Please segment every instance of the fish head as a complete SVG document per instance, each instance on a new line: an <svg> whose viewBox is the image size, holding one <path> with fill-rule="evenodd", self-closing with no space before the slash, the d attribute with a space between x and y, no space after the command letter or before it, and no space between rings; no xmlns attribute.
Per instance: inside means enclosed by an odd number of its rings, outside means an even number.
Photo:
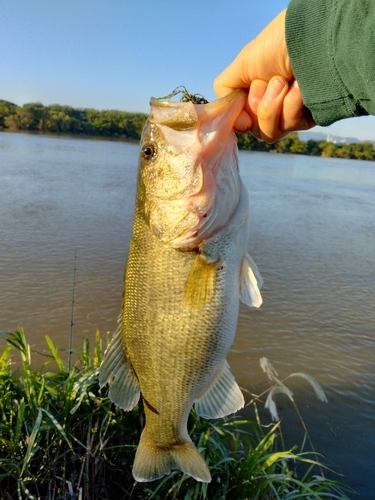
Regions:
<svg viewBox="0 0 375 500"><path fill-rule="evenodd" d="M225 226L232 216L238 204L240 192L240 183L238 165L237 140L233 130L234 122L245 105L247 92L243 90L238 90L225 97L207 104L194 104L190 102L176 102L151 98L151 111L142 133L140 149L139 180L140 197L146 220L152 230L163 243L177 249L188 250L196 248Z"/></svg>

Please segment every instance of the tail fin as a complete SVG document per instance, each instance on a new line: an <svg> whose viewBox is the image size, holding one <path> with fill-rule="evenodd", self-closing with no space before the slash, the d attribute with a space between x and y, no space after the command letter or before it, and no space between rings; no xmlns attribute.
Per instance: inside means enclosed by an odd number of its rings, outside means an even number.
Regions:
<svg viewBox="0 0 375 500"><path fill-rule="evenodd" d="M191 476L198 481L210 483L211 476L206 463L193 443L187 441L180 443L171 445L170 447L159 447L145 439L144 432L143 432L136 454L133 467L133 476L137 482L146 482L156 480L170 473L171 469L179 469L183 472Z"/></svg>

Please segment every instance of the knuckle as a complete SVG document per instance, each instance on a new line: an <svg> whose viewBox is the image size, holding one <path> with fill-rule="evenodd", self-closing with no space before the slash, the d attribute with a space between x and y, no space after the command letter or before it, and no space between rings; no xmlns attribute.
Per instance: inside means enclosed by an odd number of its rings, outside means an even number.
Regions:
<svg viewBox="0 0 375 500"><path fill-rule="evenodd" d="M274 113L273 107L269 101L261 101L258 106L257 112L258 118L261 121L269 121L273 119Z"/></svg>

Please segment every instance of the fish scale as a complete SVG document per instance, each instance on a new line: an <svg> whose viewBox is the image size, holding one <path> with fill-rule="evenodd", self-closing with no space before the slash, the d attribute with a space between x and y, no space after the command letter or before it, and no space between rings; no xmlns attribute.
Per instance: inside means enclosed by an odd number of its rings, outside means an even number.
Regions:
<svg viewBox="0 0 375 500"><path fill-rule="evenodd" d="M134 227L134 243L131 244L125 282L123 329L126 349L142 386L142 394L154 408L160 407L168 396L164 391L173 392L180 388L183 395L191 392L187 386L192 379L199 379L198 374L210 371L227 350L227 344L220 341L220 336L226 337L226 331L232 329L237 319L238 300L233 305L224 300L223 285L230 286L224 269L220 272L221 276L217 281L215 299L202 310L187 309L184 301L185 285L196 254L188 252L180 252L172 248L163 246L160 242L150 231L147 225L136 215ZM159 378L164 381L163 392L158 393L155 380ZM228 297L239 295L237 290L228 290ZM136 323L138 332L136 336L132 332ZM173 408L174 396L169 404Z"/></svg>
<svg viewBox="0 0 375 500"><path fill-rule="evenodd" d="M249 232L249 205L248 194L239 177L237 149L233 126L246 98L243 90L209 104L175 103L151 100L151 113L142 136L136 200L132 234L125 274L123 301L118 328L105 354L100 371L100 384L110 383L109 397L124 410L132 410L142 393L146 422L135 457L132 474L138 482L158 479L176 467L199 481L209 482L211 478L207 465L188 435L187 422L191 407L195 404L196 412L205 418L218 418L234 412L244 406L244 400L226 361L226 356L234 340L240 299L250 305L259 307L261 301L259 290L261 279L247 251ZM161 175L164 166L170 172L177 171L179 175ZM196 182L197 172L203 172L203 184ZM186 165L187 160L186 176L181 176L181 164Z"/></svg>

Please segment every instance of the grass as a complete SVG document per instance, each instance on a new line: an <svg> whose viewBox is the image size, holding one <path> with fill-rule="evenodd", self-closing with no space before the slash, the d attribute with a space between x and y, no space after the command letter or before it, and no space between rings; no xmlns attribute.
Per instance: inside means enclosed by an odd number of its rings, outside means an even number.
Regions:
<svg viewBox="0 0 375 500"><path fill-rule="evenodd" d="M8 344L0 356L0 498L6 500L16 499L81 500L156 499L213 500L226 499L241 500L348 499L340 483L325 478L316 453L309 453L280 449L279 422L265 426L259 421L254 398L255 421L241 420L235 417L225 420L203 420L192 409L189 421L189 433L207 462L212 475L211 484L200 483L176 470L166 477L152 483L137 484L132 477L131 471L134 455L143 425L142 405L127 413L120 410L109 401L106 389L99 390L98 373L103 353L102 341L98 332L91 350L88 339L84 342L79 361L69 370L50 338L46 337L50 353L49 360L38 370L32 369L30 347L27 343L24 332L20 329L7 337ZM16 351L21 354L20 369L13 369L10 356ZM52 360L57 369L49 370Z"/></svg>

